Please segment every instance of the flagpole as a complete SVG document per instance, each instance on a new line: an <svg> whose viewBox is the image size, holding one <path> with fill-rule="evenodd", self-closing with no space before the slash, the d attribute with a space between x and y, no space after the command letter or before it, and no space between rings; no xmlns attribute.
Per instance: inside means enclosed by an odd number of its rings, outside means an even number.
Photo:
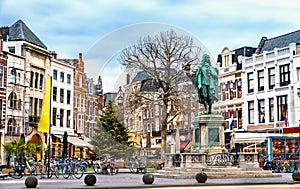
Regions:
<svg viewBox="0 0 300 189"><path fill-rule="evenodd" d="M46 91L44 96L43 103L41 111L40 118L37 129L38 132L40 132L44 133L44 137L46 133L50 133L48 134L47 135L48 139L46 139L45 143L46 143L48 150L46 155L45 153L45 162L48 158L47 166L48 164L48 178L49 178L50 156L50 137L51 127L50 129L51 123L51 99L52 77L50 76L47 77L46 87Z"/></svg>
<svg viewBox="0 0 300 189"><path fill-rule="evenodd" d="M50 144L51 128L51 104L52 88L52 76L51 76L47 78L51 80L50 85L50 100L49 98L50 102L49 115L50 115L49 118L50 119L49 123L49 127L48 142L48 158L47 167L48 165L47 177L50 178Z"/></svg>

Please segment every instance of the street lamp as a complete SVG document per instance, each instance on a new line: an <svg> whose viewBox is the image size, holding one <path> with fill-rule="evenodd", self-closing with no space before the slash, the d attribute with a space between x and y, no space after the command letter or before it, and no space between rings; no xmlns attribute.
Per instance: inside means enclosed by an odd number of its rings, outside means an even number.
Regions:
<svg viewBox="0 0 300 189"><path fill-rule="evenodd" d="M182 127L181 125L185 120L185 116L182 114L180 114L178 119L176 121L177 128L176 129L176 153L180 153L180 146L181 142L180 141L180 128Z"/></svg>

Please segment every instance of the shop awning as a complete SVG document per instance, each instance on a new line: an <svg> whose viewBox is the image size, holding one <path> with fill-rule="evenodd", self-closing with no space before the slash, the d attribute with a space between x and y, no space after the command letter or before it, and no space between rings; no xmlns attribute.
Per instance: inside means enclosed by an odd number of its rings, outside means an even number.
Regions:
<svg viewBox="0 0 300 189"><path fill-rule="evenodd" d="M253 144L262 142L266 141L266 138L262 138L264 139L236 139L235 138L234 143L253 143Z"/></svg>
<svg viewBox="0 0 300 189"><path fill-rule="evenodd" d="M68 142L76 146L77 147L91 147L91 145L77 137L74 137L68 136Z"/></svg>
<svg viewBox="0 0 300 189"><path fill-rule="evenodd" d="M283 128L283 136L290 137L299 137L300 135L300 128L298 127L285 127L287 128Z"/></svg>

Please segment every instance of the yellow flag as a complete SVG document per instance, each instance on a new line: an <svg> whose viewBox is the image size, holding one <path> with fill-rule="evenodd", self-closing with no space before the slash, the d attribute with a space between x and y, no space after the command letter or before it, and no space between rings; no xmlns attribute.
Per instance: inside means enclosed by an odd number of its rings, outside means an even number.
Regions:
<svg viewBox="0 0 300 189"><path fill-rule="evenodd" d="M50 127L50 119L51 97L51 78L52 77L48 76L47 80L45 96L44 96L42 108L40 116L40 118L37 129L40 133L41 132L49 133Z"/></svg>

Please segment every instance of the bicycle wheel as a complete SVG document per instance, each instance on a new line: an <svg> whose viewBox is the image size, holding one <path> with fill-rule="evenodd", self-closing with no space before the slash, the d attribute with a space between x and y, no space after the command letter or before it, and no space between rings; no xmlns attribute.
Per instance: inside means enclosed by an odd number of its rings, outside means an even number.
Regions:
<svg viewBox="0 0 300 189"><path fill-rule="evenodd" d="M80 165L75 165L73 175L74 173L75 178L79 179L83 176L84 170L82 166Z"/></svg>
<svg viewBox="0 0 300 189"><path fill-rule="evenodd" d="M48 172L48 168L46 165L41 173L41 178L44 178L46 176L49 178L51 178L53 173L51 172L53 171L49 170L49 175Z"/></svg>
<svg viewBox="0 0 300 189"><path fill-rule="evenodd" d="M137 163L134 162L130 164L130 171L133 173L138 173L138 167Z"/></svg>
<svg viewBox="0 0 300 189"><path fill-rule="evenodd" d="M13 178L18 179L22 178L23 176L22 172L16 171L14 170L10 172L9 173L8 175Z"/></svg>
<svg viewBox="0 0 300 189"><path fill-rule="evenodd" d="M59 178L59 173L58 166L54 165L54 167L53 165L51 169L53 173L53 176L54 174L56 178Z"/></svg>
<svg viewBox="0 0 300 189"><path fill-rule="evenodd" d="M95 173L100 174L102 172L102 168L98 163L94 165L94 169Z"/></svg>
<svg viewBox="0 0 300 189"><path fill-rule="evenodd" d="M60 166L59 173L61 175L66 179L68 179L71 173L68 167L69 166L62 166L61 168Z"/></svg>

